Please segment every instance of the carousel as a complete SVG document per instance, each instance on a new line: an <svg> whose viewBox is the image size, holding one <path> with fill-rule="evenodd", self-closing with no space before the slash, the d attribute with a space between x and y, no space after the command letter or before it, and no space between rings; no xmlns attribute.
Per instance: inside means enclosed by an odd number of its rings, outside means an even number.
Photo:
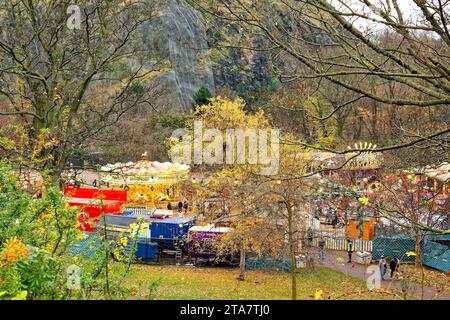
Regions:
<svg viewBox="0 0 450 320"><path fill-rule="evenodd" d="M135 206L156 206L166 204L177 199L177 183L187 179L189 172L190 166L176 163L151 161L147 160L147 154L144 153L141 160L136 162L109 164L100 168L104 175L102 183L109 185L112 190L125 190L128 194L128 205Z"/></svg>

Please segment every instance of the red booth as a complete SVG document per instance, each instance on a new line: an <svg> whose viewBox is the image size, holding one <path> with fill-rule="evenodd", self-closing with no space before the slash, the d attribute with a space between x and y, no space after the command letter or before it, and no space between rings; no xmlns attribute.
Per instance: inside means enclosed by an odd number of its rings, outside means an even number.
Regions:
<svg viewBox="0 0 450 320"><path fill-rule="evenodd" d="M92 232L96 230L96 225L100 220L103 214L120 214L123 212L127 199L127 192L118 190L101 190L94 188L84 188L64 187L64 196L69 205L79 207L83 213L79 219L80 225L79 230Z"/></svg>

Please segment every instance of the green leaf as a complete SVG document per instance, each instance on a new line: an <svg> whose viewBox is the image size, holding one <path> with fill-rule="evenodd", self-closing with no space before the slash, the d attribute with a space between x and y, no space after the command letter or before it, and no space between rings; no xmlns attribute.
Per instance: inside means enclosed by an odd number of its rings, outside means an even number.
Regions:
<svg viewBox="0 0 450 320"><path fill-rule="evenodd" d="M11 300L26 300L26 299L28 292L26 291L22 291L18 293L15 297L11 298Z"/></svg>

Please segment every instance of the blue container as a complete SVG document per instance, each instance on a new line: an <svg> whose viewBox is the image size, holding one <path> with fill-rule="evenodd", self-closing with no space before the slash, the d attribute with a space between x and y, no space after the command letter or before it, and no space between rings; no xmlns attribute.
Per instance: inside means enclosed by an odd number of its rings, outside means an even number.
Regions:
<svg viewBox="0 0 450 320"><path fill-rule="evenodd" d="M157 254L157 244L155 243L150 243L142 242L138 240L136 254L136 258L147 259L155 259Z"/></svg>
<svg viewBox="0 0 450 320"><path fill-rule="evenodd" d="M136 253L135 252L136 258L147 259L148 257L148 247L146 243L142 243L138 242L137 244Z"/></svg>
<svg viewBox="0 0 450 320"><path fill-rule="evenodd" d="M195 220L192 218L181 218L155 219L147 218L146 221L150 223L149 227L152 241L157 242L165 249L171 249L169 250L179 249L184 247L189 229L195 224Z"/></svg>
<svg viewBox="0 0 450 320"><path fill-rule="evenodd" d="M155 243L149 243L147 246L147 258L150 259L155 259L157 256L157 244Z"/></svg>
<svg viewBox="0 0 450 320"><path fill-rule="evenodd" d="M145 219L152 224L150 224L151 237L153 238L174 239L187 234L189 230L194 224L194 219L188 218L169 218L167 219Z"/></svg>
<svg viewBox="0 0 450 320"><path fill-rule="evenodd" d="M149 223L150 235L147 234L146 237L150 236L151 240L158 243L158 245L164 249L175 250L184 248L189 229L195 224L195 219L191 218L178 218L156 219L145 216L143 216L146 223ZM140 216L134 214L132 215L123 216L117 215L106 215L106 221L107 225L122 228L127 227L132 223L137 223L137 220Z"/></svg>

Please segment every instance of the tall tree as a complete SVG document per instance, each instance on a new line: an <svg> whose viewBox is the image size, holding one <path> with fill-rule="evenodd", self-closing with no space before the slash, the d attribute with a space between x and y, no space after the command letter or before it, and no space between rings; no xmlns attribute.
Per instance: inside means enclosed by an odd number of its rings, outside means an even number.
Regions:
<svg viewBox="0 0 450 320"><path fill-rule="evenodd" d="M42 163L42 167L51 168L55 182L63 170L74 147L95 136L105 128L111 126L125 113L138 105L150 104L151 88L145 88L145 81L155 76L161 65L145 62L150 59L138 59L139 54L144 54L138 31L141 25L155 16L157 1L108 1L104 0L84 1L75 7L70 0L5 0L0 3L0 18L2 22L0 37L0 118L8 118L7 122L17 124L28 138L29 144L24 153L16 156L27 158L42 130L46 130L55 142L52 148L46 150L50 160ZM7 155L14 156L16 150L0 145ZM12 135L10 140L15 140L17 136Z"/></svg>
<svg viewBox="0 0 450 320"><path fill-rule="evenodd" d="M450 38L448 29L450 4L446 1L422 0L413 0L409 6L414 15L408 16L404 6L397 0L384 0L380 1L360 0L350 3L344 0L261 1L221 0L207 2L191 0L193 4L214 19L222 19L234 24L243 32L263 37L267 41L261 46L241 42L235 38L221 45L268 52L273 70L283 82L314 80L319 91L325 82L351 94L347 100L335 105L331 113L335 113L362 98L376 102L371 108L363 107L369 113L394 106L397 112L404 110L431 109L445 115L450 101L450 73L448 67ZM444 148L448 153L450 128L445 120L439 127L416 129L401 127L401 138L384 146L380 145L377 150L384 151L414 146L426 147L429 151ZM398 89L395 95L387 95L384 88L394 84ZM333 151L343 153L349 152L341 149Z"/></svg>

